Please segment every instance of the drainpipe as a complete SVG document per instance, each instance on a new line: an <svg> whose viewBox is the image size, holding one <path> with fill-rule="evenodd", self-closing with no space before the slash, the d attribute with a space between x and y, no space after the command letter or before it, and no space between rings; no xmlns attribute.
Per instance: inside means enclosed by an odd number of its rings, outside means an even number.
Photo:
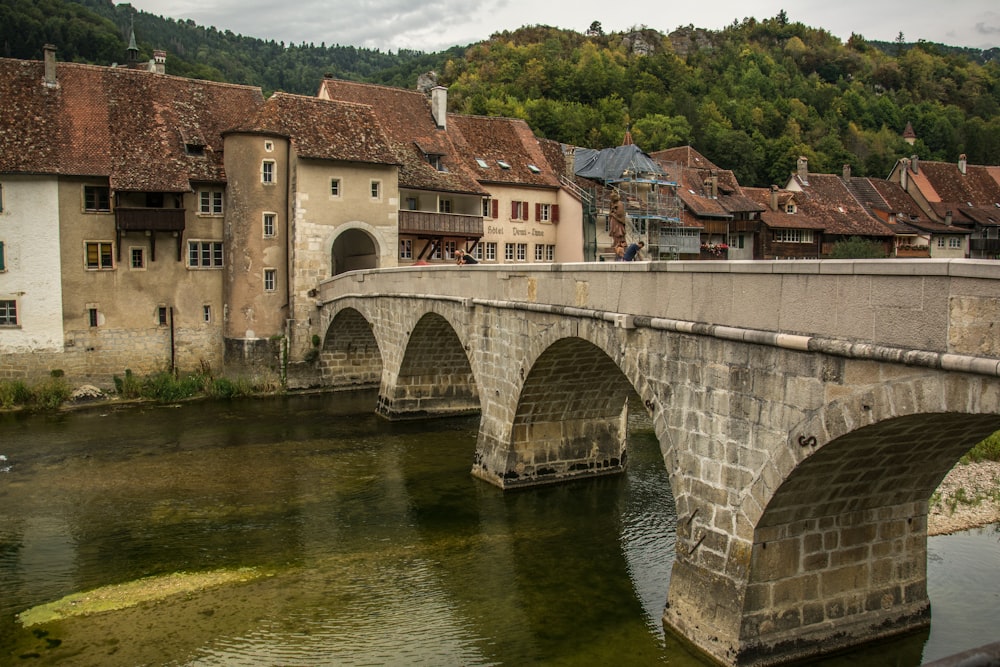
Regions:
<svg viewBox="0 0 1000 667"><path fill-rule="evenodd" d="M169 367L171 375L175 375L176 371L175 360L175 336L174 313L174 309L171 305L168 312L169 316L170 342L170 363Z"/></svg>

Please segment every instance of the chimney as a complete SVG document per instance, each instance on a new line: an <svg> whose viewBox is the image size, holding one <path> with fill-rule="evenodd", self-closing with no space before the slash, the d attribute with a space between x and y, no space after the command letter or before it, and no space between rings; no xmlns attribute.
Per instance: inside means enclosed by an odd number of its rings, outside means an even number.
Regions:
<svg viewBox="0 0 1000 667"><path fill-rule="evenodd" d="M431 107L432 115L439 129L446 130L447 104L447 88L442 86L435 86L431 91Z"/></svg>
<svg viewBox="0 0 1000 667"><path fill-rule="evenodd" d="M843 165L842 170L843 178L845 181L851 179L851 165L848 163Z"/></svg>
<svg viewBox="0 0 1000 667"><path fill-rule="evenodd" d="M153 71L158 74L165 74L166 51L162 50L153 50Z"/></svg>
<svg viewBox="0 0 1000 667"><path fill-rule="evenodd" d="M44 85L50 88L57 88L56 61L55 57L56 47L51 44L46 44L43 46L44 60Z"/></svg>
<svg viewBox="0 0 1000 667"><path fill-rule="evenodd" d="M716 199L718 198L718 176L713 175L709 177L710 184L710 188L711 198Z"/></svg>
<svg viewBox="0 0 1000 667"><path fill-rule="evenodd" d="M803 156L799 156L797 163L797 174L802 183L808 185L808 159Z"/></svg>
<svg viewBox="0 0 1000 667"><path fill-rule="evenodd" d="M903 190L906 191L908 186L908 179L909 159L903 157L900 162L901 168L899 171L900 181L900 185Z"/></svg>
<svg viewBox="0 0 1000 667"><path fill-rule="evenodd" d="M967 167L967 158L966 154L960 154L958 162L958 169L962 175L966 175Z"/></svg>
<svg viewBox="0 0 1000 667"><path fill-rule="evenodd" d="M951 210L947 210L945 213L945 217L944 221L947 226L952 226L953 220L953 214Z"/></svg>
<svg viewBox="0 0 1000 667"><path fill-rule="evenodd" d="M778 185L772 185L770 191L770 207L772 211L778 211Z"/></svg>
<svg viewBox="0 0 1000 667"><path fill-rule="evenodd" d="M915 174L919 173L919 157L915 154L911 156L910 165L911 170Z"/></svg>

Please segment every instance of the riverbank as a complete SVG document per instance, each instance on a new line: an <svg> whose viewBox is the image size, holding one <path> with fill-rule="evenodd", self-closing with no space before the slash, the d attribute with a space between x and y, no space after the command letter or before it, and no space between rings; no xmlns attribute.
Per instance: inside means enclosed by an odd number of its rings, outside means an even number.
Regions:
<svg viewBox="0 0 1000 667"><path fill-rule="evenodd" d="M966 464L959 463L947 475L931 499L928 520L928 535L948 534L967 529L1000 522L1000 461L980 461Z"/></svg>

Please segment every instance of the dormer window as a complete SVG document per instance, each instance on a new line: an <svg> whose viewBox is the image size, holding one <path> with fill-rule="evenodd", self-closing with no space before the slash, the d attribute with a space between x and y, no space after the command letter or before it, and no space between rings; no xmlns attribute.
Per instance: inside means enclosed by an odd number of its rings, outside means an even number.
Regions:
<svg viewBox="0 0 1000 667"><path fill-rule="evenodd" d="M503 169L508 170L512 167L511 166L508 162L501 160L497 160L497 164Z"/></svg>
<svg viewBox="0 0 1000 667"><path fill-rule="evenodd" d="M185 147L186 154L192 156L205 156L205 149L204 145L199 144L195 144L187 143Z"/></svg>
<svg viewBox="0 0 1000 667"><path fill-rule="evenodd" d="M427 159L428 163L438 171L442 172L446 171L443 161L443 156L439 154L428 154Z"/></svg>
<svg viewBox="0 0 1000 667"><path fill-rule="evenodd" d="M788 214L795 214L797 211L796 203L790 202L785 205L785 212Z"/></svg>
<svg viewBox="0 0 1000 667"><path fill-rule="evenodd" d="M527 167L531 172L537 174L541 173L541 169L537 166L533 164L528 164Z"/></svg>

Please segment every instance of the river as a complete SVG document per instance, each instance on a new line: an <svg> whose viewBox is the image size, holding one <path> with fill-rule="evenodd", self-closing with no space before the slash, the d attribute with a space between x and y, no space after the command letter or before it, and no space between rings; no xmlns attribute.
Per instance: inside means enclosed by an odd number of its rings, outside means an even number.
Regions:
<svg viewBox="0 0 1000 667"><path fill-rule="evenodd" d="M674 545L675 513L655 436L641 414L630 420L628 472L624 475L506 493L470 476L478 417L390 423L375 416L373 391L164 406L99 407L69 413L0 414L0 534L0 665L656 665L706 665L661 627ZM912 665L996 640L995 612L1000 606L1000 533L993 527L929 540L929 581L933 618L930 630L829 660L827 665ZM185 593L123 609L23 627L15 615L72 593L159 575L254 567L247 581Z"/></svg>

